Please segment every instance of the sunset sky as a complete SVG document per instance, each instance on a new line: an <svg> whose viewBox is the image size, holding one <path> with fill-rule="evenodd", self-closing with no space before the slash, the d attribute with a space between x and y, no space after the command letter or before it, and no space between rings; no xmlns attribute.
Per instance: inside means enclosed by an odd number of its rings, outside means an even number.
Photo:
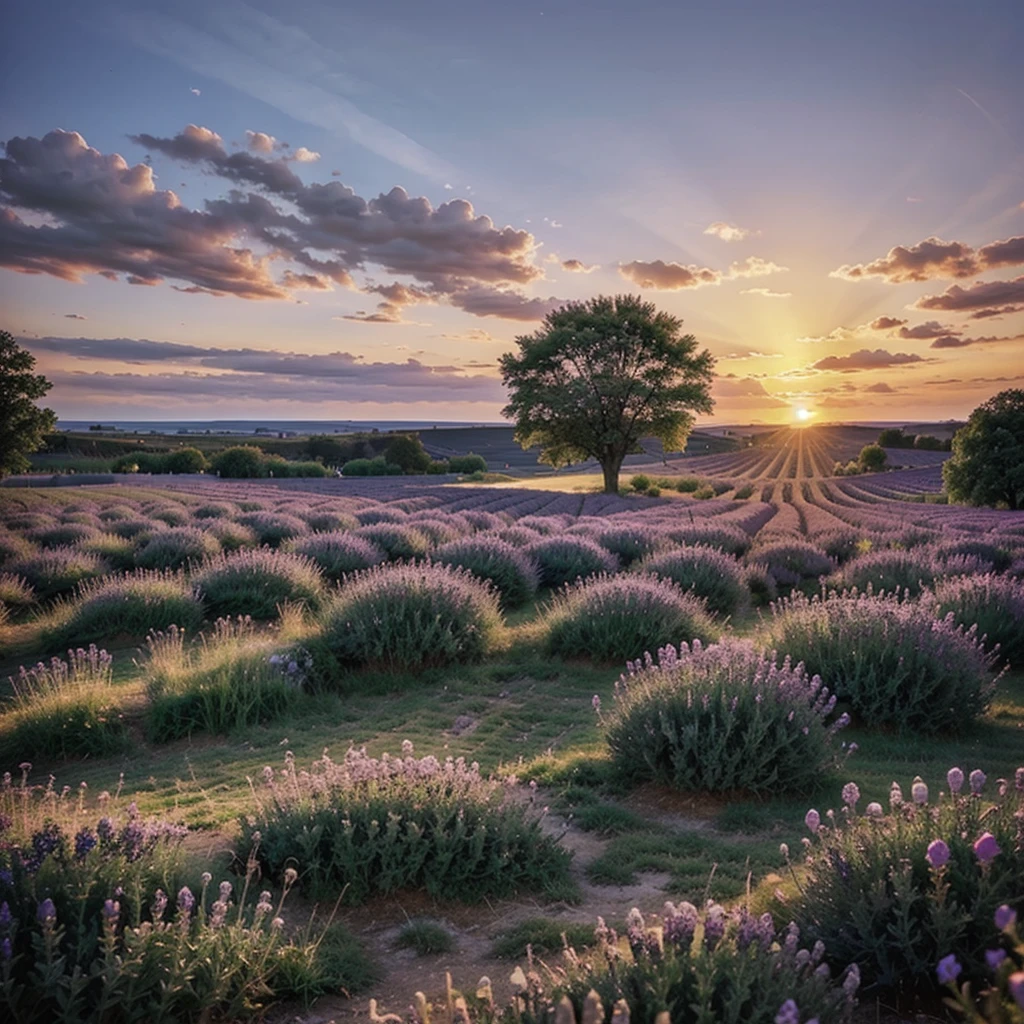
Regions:
<svg viewBox="0 0 1024 1024"><path fill-rule="evenodd" d="M0 323L32 351L54 386L47 403L69 419L497 419L505 400L495 362L553 306L599 293L637 292L676 315L718 359L715 422L794 422L800 408L825 421L961 418L992 393L1024 385L1024 17L1020 0L865 0L845 5L813 0L451 2L175 0L46 0L14 6L0 48Z"/></svg>

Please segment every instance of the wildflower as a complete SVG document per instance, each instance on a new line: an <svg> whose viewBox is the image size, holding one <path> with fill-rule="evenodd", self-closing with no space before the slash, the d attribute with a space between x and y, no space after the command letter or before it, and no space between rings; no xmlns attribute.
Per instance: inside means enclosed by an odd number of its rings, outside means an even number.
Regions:
<svg viewBox="0 0 1024 1024"><path fill-rule="evenodd" d="M997 971L1000 966L1006 958L1007 954L1001 949L992 949L986 951L985 956L986 962L989 968L993 973Z"/></svg>
<svg viewBox="0 0 1024 1024"><path fill-rule="evenodd" d="M843 787L842 794L842 798L844 803L851 811L855 810L856 805L860 798L860 792L858 786L853 782L849 782Z"/></svg>
<svg viewBox="0 0 1024 1024"><path fill-rule="evenodd" d="M883 809L880 803L876 802L872 802L867 805L866 814L869 818L878 819L882 818L884 813Z"/></svg>
<svg viewBox="0 0 1024 1024"><path fill-rule="evenodd" d="M221 881L219 888L220 898L225 902L229 900L232 893L232 884L228 881Z"/></svg>
<svg viewBox="0 0 1024 1024"><path fill-rule="evenodd" d="M936 869L944 867L948 862L950 858L950 851L946 842L941 839L935 839L929 844L926 854L926 858L931 866Z"/></svg>
<svg viewBox="0 0 1024 1024"><path fill-rule="evenodd" d="M37 919L45 928L52 927L56 920L56 908L51 898L46 898L38 905L37 914Z"/></svg>
<svg viewBox="0 0 1024 1024"><path fill-rule="evenodd" d="M958 767L953 767L947 773L947 781L950 791L953 795L959 794L962 788L964 780L964 772Z"/></svg>
<svg viewBox="0 0 1024 1024"><path fill-rule="evenodd" d="M813 833L817 833L820 827L821 821L820 815L818 811L812 808L806 813L804 821L807 828Z"/></svg>
<svg viewBox="0 0 1024 1024"><path fill-rule="evenodd" d="M936 972L939 984L948 984L954 982L963 969L954 954L950 954L939 961Z"/></svg>
<svg viewBox="0 0 1024 1024"><path fill-rule="evenodd" d="M204 888L210 884L212 880L212 874L209 872L203 872L201 879Z"/></svg>
<svg viewBox="0 0 1024 1024"><path fill-rule="evenodd" d="M895 780L891 785L890 790L890 795L889 800L891 808L895 809L903 804L903 796L901 788Z"/></svg>
<svg viewBox="0 0 1024 1024"><path fill-rule="evenodd" d="M975 769L970 774L969 779L969 783L972 794L976 795L980 794L985 784L987 776L979 769Z"/></svg>
<svg viewBox="0 0 1024 1024"><path fill-rule="evenodd" d="M1016 921L1017 915L1015 911L1007 905L1003 903L995 912L994 919L996 927L1001 931L1005 930L1012 927Z"/></svg>
<svg viewBox="0 0 1024 1024"><path fill-rule="evenodd" d="M788 844L782 842L779 847L780 855L788 862L790 853Z"/></svg>
<svg viewBox="0 0 1024 1024"><path fill-rule="evenodd" d="M195 898L190 889L186 886L179 891L177 898L177 905L179 910L184 914L190 914L195 905Z"/></svg>
<svg viewBox="0 0 1024 1024"><path fill-rule="evenodd" d="M212 904L209 922L211 928L218 928L223 924L227 914L228 908L227 902L223 900L217 900Z"/></svg>
<svg viewBox="0 0 1024 1024"><path fill-rule="evenodd" d="M684 901L677 907L669 901L665 903L663 911L663 933L665 941L673 945L681 952L688 952L692 943L693 936L698 922L698 911L691 903Z"/></svg>
<svg viewBox="0 0 1024 1024"><path fill-rule="evenodd" d="M799 1024L799 1010L795 1001L789 998L780 1008L775 1018L775 1024Z"/></svg>
<svg viewBox="0 0 1024 1024"><path fill-rule="evenodd" d="M104 903L102 914L105 920L111 922L116 922L120 914L120 903L112 899L107 899Z"/></svg>
<svg viewBox="0 0 1024 1024"><path fill-rule="evenodd" d="M158 888L155 893L153 902L151 905L151 915L154 922L158 922L163 918L167 903L167 897L163 890Z"/></svg>
<svg viewBox="0 0 1024 1024"><path fill-rule="evenodd" d="M859 967L855 962L848 967L846 976L842 987L847 999L852 1000L860 986L861 978ZM821 964L818 970L822 967L826 968L823 976L827 976L827 964Z"/></svg>
<svg viewBox="0 0 1024 1024"><path fill-rule="evenodd" d="M600 713L601 707L601 700L599 695L595 694L592 698L592 707L595 712Z"/></svg>
<svg viewBox="0 0 1024 1024"><path fill-rule="evenodd" d="M912 786L912 799L915 804L922 805L927 803L929 794L927 786L919 776L914 779Z"/></svg>
<svg viewBox="0 0 1024 1024"><path fill-rule="evenodd" d="M298 875L297 871L294 868L288 867L284 874L284 881L287 886L293 885L297 879Z"/></svg>
<svg viewBox="0 0 1024 1024"><path fill-rule="evenodd" d="M284 924L284 920L280 917L275 917L271 923L272 928L276 931L281 929Z"/></svg>
<svg viewBox="0 0 1024 1024"><path fill-rule="evenodd" d="M704 929L704 942L709 951L714 951L724 934L726 925L726 916L724 908L709 900L705 916Z"/></svg>
<svg viewBox="0 0 1024 1024"><path fill-rule="evenodd" d="M1009 976L1008 983L1008 989L1017 1004L1020 1008L1024 1009L1024 971L1018 971Z"/></svg>
<svg viewBox="0 0 1024 1024"><path fill-rule="evenodd" d="M75 837L75 858L80 861L85 859L88 854L97 844L97 839L93 834L90 829L86 828L78 832Z"/></svg>
<svg viewBox="0 0 1024 1024"><path fill-rule="evenodd" d="M973 848L978 860L983 864L987 864L1002 852L995 837L990 832L984 832L975 842Z"/></svg>

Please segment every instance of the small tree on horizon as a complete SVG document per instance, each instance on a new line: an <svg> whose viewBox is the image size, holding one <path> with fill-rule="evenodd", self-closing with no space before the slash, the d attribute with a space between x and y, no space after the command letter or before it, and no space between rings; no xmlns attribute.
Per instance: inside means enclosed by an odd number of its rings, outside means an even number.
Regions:
<svg viewBox="0 0 1024 1024"><path fill-rule="evenodd" d="M52 410L36 406L35 402L43 397L53 386L42 374L34 374L35 358L17 344L12 334L6 331L0 331L0 478L15 472L23 472L30 464L25 456L42 445L46 434L54 430L58 418Z"/></svg>
<svg viewBox="0 0 1024 1024"><path fill-rule="evenodd" d="M581 302L571 302L549 314L538 332L516 338L520 352L502 355L499 365L511 399L502 413L516 422L515 438L525 448L541 446L541 460L555 467L594 458L602 465L605 493L617 493L619 476L625 455L641 451L638 443L644 435L659 438L666 450L682 450L694 423L693 413L710 413L714 405L709 393L715 362L707 349L698 353L695 336L681 333L681 320L632 295L600 296Z"/></svg>
<svg viewBox="0 0 1024 1024"><path fill-rule="evenodd" d="M863 447L859 453L858 462L859 468L864 472L870 473L877 472L883 469L887 461L887 454L884 448L877 444L870 444Z"/></svg>

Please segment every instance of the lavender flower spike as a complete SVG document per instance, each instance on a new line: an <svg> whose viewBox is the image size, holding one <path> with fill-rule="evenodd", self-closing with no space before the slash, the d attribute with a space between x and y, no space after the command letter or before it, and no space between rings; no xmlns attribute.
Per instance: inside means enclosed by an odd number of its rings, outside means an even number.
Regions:
<svg viewBox="0 0 1024 1024"><path fill-rule="evenodd" d="M950 858L950 851L948 846L944 840L940 839L936 839L931 842L927 848L926 857L932 868L938 869L944 867L948 862Z"/></svg>
<svg viewBox="0 0 1024 1024"><path fill-rule="evenodd" d="M953 767L947 773L947 781L951 794L955 795L959 794L963 786L964 780L964 772L958 767Z"/></svg>
<svg viewBox="0 0 1024 1024"><path fill-rule="evenodd" d="M954 982L961 972L962 968L955 955L950 954L939 961L936 969L936 973L939 984L945 985Z"/></svg>
<svg viewBox="0 0 1024 1024"><path fill-rule="evenodd" d="M1002 852L1001 848L996 839L991 833L985 832L974 843L974 851L979 861L983 864L987 864Z"/></svg>

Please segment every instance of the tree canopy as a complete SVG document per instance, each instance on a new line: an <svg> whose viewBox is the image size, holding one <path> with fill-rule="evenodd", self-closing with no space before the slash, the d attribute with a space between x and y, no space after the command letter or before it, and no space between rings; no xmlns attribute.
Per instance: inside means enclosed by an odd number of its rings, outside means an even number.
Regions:
<svg viewBox="0 0 1024 1024"><path fill-rule="evenodd" d="M28 352L17 345L13 336L8 331L0 331L0 477L29 469L29 462L24 456L42 446L45 435L56 427L56 414L51 410L37 407L35 403L51 389L52 385L42 374L34 374L35 358Z"/></svg>
<svg viewBox="0 0 1024 1024"><path fill-rule="evenodd" d="M943 478L950 501L974 505L1005 505L1012 510L1024 509L1024 390L1010 389L997 394L972 412L966 425L954 435L952 447L952 457L943 465Z"/></svg>
<svg viewBox="0 0 1024 1024"><path fill-rule="evenodd" d="M887 460L887 455L885 450L880 444L870 444L863 447L859 453L858 464L862 471L867 472L877 472L881 470L885 467Z"/></svg>
<svg viewBox="0 0 1024 1024"><path fill-rule="evenodd" d="M638 441L645 436L657 437L667 450L681 450L694 423L693 413L710 413L714 360L707 350L698 352L695 336L681 333L681 320L634 295L602 296L565 305L549 314L538 332L515 339L520 351L501 356L500 368L511 398L503 413L516 422L516 440L525 448L540 445L542 460L556 467L594 457L602 466L605 492L617 493L619 474L625 455L640 451Z"/></svg>

